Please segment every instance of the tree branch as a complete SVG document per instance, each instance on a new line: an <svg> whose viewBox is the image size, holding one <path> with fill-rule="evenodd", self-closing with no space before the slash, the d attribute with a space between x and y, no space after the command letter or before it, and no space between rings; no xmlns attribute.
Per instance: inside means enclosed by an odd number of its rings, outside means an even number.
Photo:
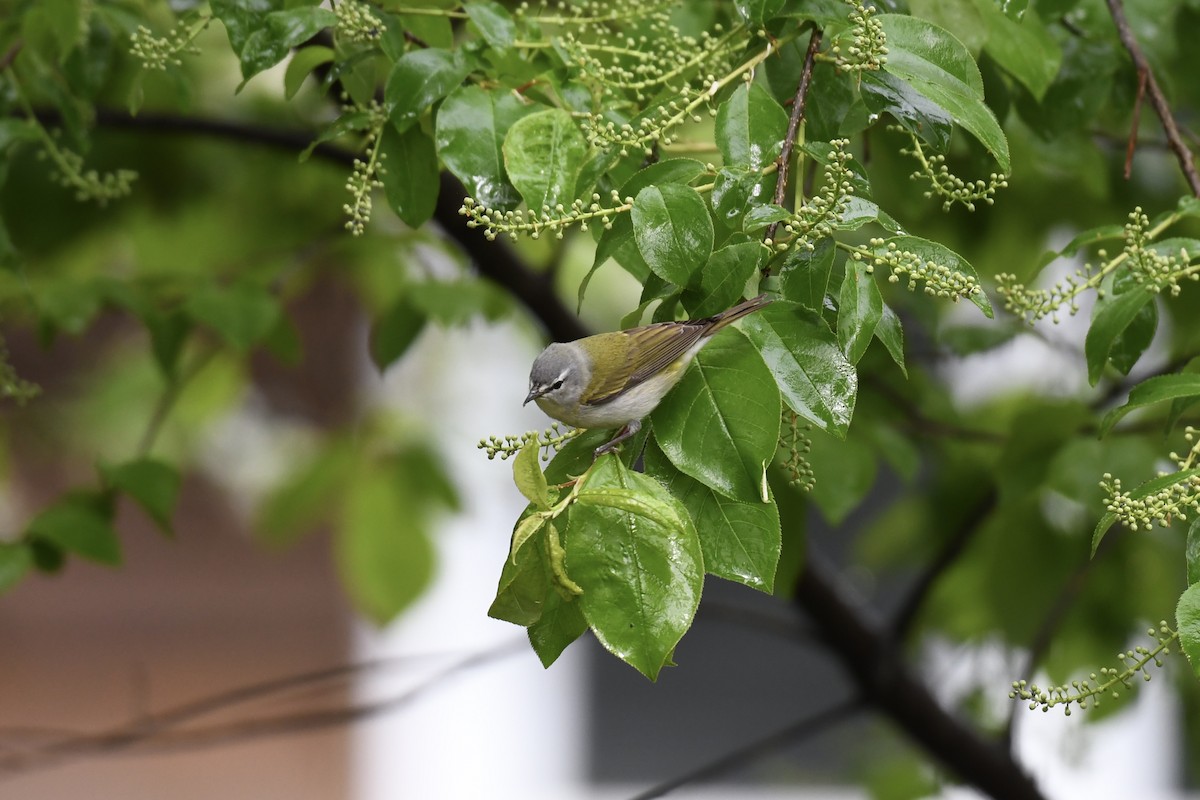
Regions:
<svg viewBox="0 0 1200 800"><path fill-rule="evenodd" d="M466 191L456 177L444 171L440 177L439 194L434 218L445 234L465 251L479 273L509 292L540 320L554 339L564 341L584 337L589 333L576 316L558 297L548 276L532 271L510 246L502 241L488 241L481 231L469 228L458 211ZM312 135L307 131L288 130L237 121L144 112L133 118L121 111L101 108L96 111L97 125L116 130L151 131L176 135L198 135L260 145L294 153L302 152L311 143ZM329 143L320 143L313 149L313 157L351 168L356 158L354 153ZM45 121L57 120L57 114L48 112L37 115Z"/></svg>
<svg viewBox="0 0 1200 800"><path fill-rule="evenodd" d="M980 736L979 732L951 715L906 665L892 637L859 603L849 598L845 587L821 556L810 548L796 588L795 601L807 611L858 687L863 701L878 709L937 760L963 780L991 796L1005 800L1046 800L1040 790L1007 750Z"/></svg>
<svg viewBox="0 0 1200 800"><path fill-rule="evenodd" d="M793 101L789 122L781 152L775 163L777 168L777 181L773 201L777 205L781 205L785 196L791 158L795 145L800 123L803 119L817 50L821 42L822 32L820 28L814 28L806 51L801 74ZM768 227L764 238L772 240L780 223L775 222Z"/></svg>
<svg viewBox="0 0 1200 800"><path fill-rule="evenodd" d="M1200 197L1200 178L1195 167L1192 154L1184 142L1170 108L1132 31L1125 16L1121 0L1105 0L1117 30L1118 35L1139 73L1139 82L1144 81L1153 107L1163 126L1169 147L1175 155L1193 195Z"/></svg>
<svg viewBox="0 0 1200 800"><path fill-rule="evenodd" d="M653 800L684 786L712 779L759 759L780 748L800 742L824 731L833 725L846 719L862 708L858 699L851 698L838 703L729 753L688 773L649 789L635 796L632 800Z"/></svg>
<svg viewBox="0 0 1200 800"><path fill-rule="evenodd" d="M180 706L158 714L141 717L127 724L94 734L73 734L39 747L0 753L0 781L17 775L90 757L120 754L135 751L139 754L170 752L231 744L250 739L299 733L347 725L395 711L409 704L453 677L525 650L525 642L519 640L465 657L396 696L372 703L251 718L196 727L182 727L198 718L241 704L300 687L317 685L384 666L388 661L344 666L291 676L238 688Z"/></svg>

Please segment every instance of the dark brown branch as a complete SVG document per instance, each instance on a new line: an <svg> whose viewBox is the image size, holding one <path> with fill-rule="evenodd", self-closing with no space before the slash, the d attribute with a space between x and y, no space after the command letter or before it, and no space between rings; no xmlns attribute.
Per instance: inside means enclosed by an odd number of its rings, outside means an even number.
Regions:
<svg viewBox="0 0 1200 800"><path fill-rule="evenodd" d="M793 101L787 130L780 154L776 161L777 173L777 181L773 201L777 205L781 205L785 198L790 164L800 124L803 119L817 50L821 42L822 32L820 28L814 28L810 38L796 92ZM779 223L771 223L767 230L764 238L773 239Z"/></svg>
<svg viewBox="0 0 1200 800"><path fill-rule="evenodd" d="M1175 155L1193 195L1200 197L1200 175L1196 170L1192 154L1184 142L1168 103L1158 84L1148 63L1131 29L1125 16L1121 0L1105 0L1117 30L1118 35L1139 73L1139 81L1145 81L1151 104L1162 124L1170 148Z"/></svg>
<svg viewBox="0 0 1200 800"><path fill-rule="evenodd" d="M439 196L434 218L447 236L458 243L470 258L479 273L508 291L544 324L552 338L563 341L579 338L588 334L587 329L558 297L548 276L532 271L509 245L501 241L488 241L480 230L468 228L458 212L466 190L453 175L443 171L440 180ZM289 130L236 121L143 112L134 118L121 111L101 108L96 111L96 123L103 127L116 130L150 131L176 135L199 135L261 145L293 153L300 153L311 143L312 135L307 131ZM313 157L348 167L353 165L356 154L330 143L321 143L314 148ZM57 117L52 111L38 116L45 121L56 121Z"/></svg>
<svg viewBox="0 0 1200 800"><path fill-rule="evenodd" d="M783 747L793 745L811 737L848 718L861 709L861 703L855 699L849 699L814 714L740 748L691 772L638 794L631 800L652 800L663 796L681 787L713 779L757 760Z"/></svg>
<svg viewBox="0 0 1200 800"><path fill-rule="evenodd" d="M966 783L991 796L1005 800L1045 800L1044 795L1007 750L981 736L979 732L952 715L908 667L889 632L860 603L850 598L844 585L828 563L810 548L796 588L795 601L808 613L857 686L863 701L889 718L928 753Z"/></svg>
<svg viewBox="0 0 1200 800"><path fill-rule="evenodd" d="M86 758L135 752L139 754L173 752L225 745L262 737L289 735L348 725L398 710L457 675L525 650L524 641L518 641L464 658L396 696L372 703L251 718L197 727L182 727L194 719L247 702L299 687L316 685L382 666L382 662L345 666L288 677L236 689L175 708L157 715L141 717L129 724L93 734L72 735L39 747L0 754L0 781L36 770Z"/></svg>

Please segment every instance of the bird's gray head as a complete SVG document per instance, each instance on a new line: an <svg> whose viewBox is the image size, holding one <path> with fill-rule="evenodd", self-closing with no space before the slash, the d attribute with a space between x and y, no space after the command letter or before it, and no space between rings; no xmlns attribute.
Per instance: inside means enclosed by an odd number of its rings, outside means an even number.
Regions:
<svg viewBox="0 0 1200 800"><path fill-rule="evenodd" d="M559 406L575 406L592 376L590 367L582 349L573 343L552 343L540 354L532 365L529 390L525 403L543 397Z"/></svg>

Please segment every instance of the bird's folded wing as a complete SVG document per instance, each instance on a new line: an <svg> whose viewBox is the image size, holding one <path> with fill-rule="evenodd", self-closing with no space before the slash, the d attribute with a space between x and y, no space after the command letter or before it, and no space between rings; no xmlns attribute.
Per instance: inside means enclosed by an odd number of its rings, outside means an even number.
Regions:
<svg viewBox="0 0 1200 800"><path fill-rule="evenodd" d="M666 369L682 356L707 333L711 326L703 324L660 323L624 331L626 350L623 368L609 371L606 375L594 377L587 390L588 404L602 403L613 399Z"/></svg>

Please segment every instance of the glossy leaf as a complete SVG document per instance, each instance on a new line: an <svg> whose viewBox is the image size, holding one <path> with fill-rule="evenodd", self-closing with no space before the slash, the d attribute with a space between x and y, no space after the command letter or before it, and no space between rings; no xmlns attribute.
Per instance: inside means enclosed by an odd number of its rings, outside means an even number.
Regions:
<svg viewBox="0 0 1200 800"><path fill-rule="evenodd" d="M873 274L867 270L867 265L859 261L848 261L839 297L838 322L837 330L839 345L849 361L855 365L863 357L883 316L883 299Z"/></svg>
<svg viewBox="0 0 1200 800"><path fill-rule="evenodd" d="M699 289L692 293L691 297L685 295L684 301L692 318L708 317L727 309L741 299L747 283L757 270L762 249L758 242L751 241L732 244L715 251L702 268Z"/></svg>
<svg viewBox="0 0 1200 800"><path fill-rule="evenodd" d="M406 296L402 296L379 316L373 323L370 334L370 354L373 362L379 371L383 372L405 354L426 326L428 319L425 313Z"/></svg>
<svg viewBox="0 0 1200 800"><path fill-rule="evenodd" d="M949 146L953 125L953 117L947 110L921 93L910 83L885 71L866 71L861 76L861 94L866 108L873 114L888 113L907 131L933 146L939 152L945 153Z"/></svg>
<svg viewBox="0 0 1200 800"><path fill-rule="evenodd" d="M1028 11L1018 19L1007 16L997 4L981 3L977 6L983 14L989 34L984 50L990 57L1040 101L1058 73L1062 58L1062 51L1055 39L1034 11Z"/></svg>
<svg viewBox="0 0 1200 800"><path fill-rule="evenodd" d="M120 543L111 522L111 514L101 511L99 499L88 495L69 495L36 516L29 525L26 534L31 539L43 539L91 561L112 566L119 565L122 561Z"/></svg>
<svg viewBox="0 0 1200 800"><path fill-rule="evenodd" d="M1102 420L1099 430L1100 437L1105 436L1120 419L1133 410L1168 400L1200 396L1200 374L1188 373L1177 373L1152 377L1135 386L1131 391L1125 403L1109 411Z"/></svg>
<svg viewBox="0 0 1200 800"><path fill-rule="evenodd" d="M551 587L545 553L545 528L543 528L528 546L516 549L510 557L505 559L495 598L488 610L489 617L528 627L539 620L549 597L555 593Z"/></svg>
<svg viewBox="0 0 1200 800"><path fill-rule="evenodd" d="M377 624L386 624L421 594L432 579L434 554L424 523L423 515L413 511L422 501L404 489L402 473L394 469L362 469L347 489L335 536L335 552L343 583L358 608Z"/></svg>
<svg viewBox="0 0 1200 800"><path fill-rule="evenodd" d="M262 341L277 323L281 312L278 300L262 287L240 283L229 287L207 284L192 293L184 305L184 309L195 321L211 328L229 344L241 351L246 351Z"/></svg>
<svg viewBox="0 0 1200 800"><path fill-rule="evenodd" d="M743 230L748 233L763 229L772 224L782 222L791 218L791 212L775 204L766 204L752 208L745 216L743 222Z"/></svg>
<svg viewBox="0 0 1200 800"><path fill-rule="evenodd" d="M1181 646L1195 675L1200 679L1200 585L1192 584L1184 591L1179 600L1176 609L1176 625L1178 632Z"/></svg>
<svg viewBox="0 0 1200 800"><path fill-rule="evenodd" d="M1135 287L1114 297L1106 298L1091 322L1085 341L1085 356L1087 361L1089 382L1093 386L1098 382L1108 361L1114 344L1134 320L1145 305L1153 301L1153 294L1140 288Z"/></svg>
<svg viewBox="0 0 1200 800"><path fill-rule="evenodd" d="M770 371L787 406L820 429L844 439L853 414L858 385L856 370L843 354L834 335L816 313L793 303L778 301L742 320L742 329L757 348Z"/></svg>
<svg viewBox="0 0 1200 800"><path fill-rule="evenodd" d="M991 152L1003 173L1011 170L1007 140L992 112L984 102L982 79L974 60L964 46L947 31L924 20L904 15L882 14L878 18L887 36L888 56L884 68L887 72L908 82L915 90L947 111L958 124L970 132Z"/></svg>
<svg viewBox="0 0 1200 800"><path fill-rule="evenodd" d="M824 307L826 294L835 258L835 249L831 237L819 241L813 250L809 251L805 248L794 248L788 252L780 271L781 286L784 297L814 311L820 312Z"/></svg>
<svg viewBox="0 0 1200 800"><path fill-rule="evenodd" d="M471 21L479 30L485 39L493 48L502 49L510 47L516 36L516 25L510 13L502 6L492 0L469 0L463 7Z"/></svg>
<svg viewBox="0 0 1200 800"><path fill-rule="evenodd" d="M276 7L274 3L257 0L210 0L209 4L214 16L222 22L233 51L240 55L253 32L263 26L263 20L267 13Z"/></svg>
<svg viewBox="0 0 1200 800"><path fill-rule="evenodd" d="M646 473L664 482L671 492L686 508L698 532L706 571L710 574L743 584L767 593L772 592L780 554L782 539L778 509L773 501L746 503L731 499L682 473L672 465L657 445L653 444L645 450Z"/></svg>
<svg viewBox="0 0 1200 800"><path fill-rule="evenodd" d="M1152 342L1158 327L1159 314L1157 304L1152 301L1142 306L1125 329L1114 341L1109 352L1109 363L1121 374L1128 375ZM1102 299L1097 305L1102 307L1104 301Z"/></svg>
<svg viewBox="0 0 1200 800"><path fill-rule="evenodd" d="M439 182L437 157L433 142L419 127L413 126L401 134L392 125L383 130L380 151L385 157L384 169L381 177L389 206L410 228L419 228L433 216L439 192Z"/></svg>
<svg viewBox="0 0 1200 800"><path fill-rule="evenodd" d="M550 667L568 646L582 635L588 628L588 623L582 612L582 605L577 599L567 600L556 591L548 591L541 614L537 620L528 626L528 636L531 645L544 667Z"/></svg>
<svg viewBox="0 0 1200 800"><path fill-rule="evenodd" d="M721 153L726 167L738 167L759 172L777 158L781 150L788 123L788 114L759 83L742 83L725 102L718 107L715 123L715 141Z"/></svg>
<svg viewBox="0 0 1200 800"><path fill-rule="evenodd" d="M535 110L514 96L512 92L488 91L474 85L467 85L457 89L449 95L438 109L435 140L439 157L449 170L462 181L474 199L487 207L505 210L515 207L522 199L509 180L503 162L502 145L509 129L517 120Z"/></svg>
<svg viewBox="0 0 1200 800"><path fill-rule="evenodd" d="M571 507L564 542L568 574L583 590L577 601L591 629L606 648L654 681L695 615L703 582L704 565L697 533L686 512L662 485L648 477L628 470L611 454L596 462L577 503ZM606 502L615 490L642 497L644 506L657 512L652 518ZM590 503L587 499L606 489L605 502Z"/></svg>
<svg viewBox="0 0 1200 800"><path fill-rule="evenodd" d="M904 340L903 331L900 319L890 307L884 304L881 318L875 330L875 336L884 346L903 374L907 377L907 370L904 352Z"/></svg>
<svg viewBox="0 0 1200 800"><path fill-rule="evenodd" d="M336 24L336 17L331 10L314 6L302 6L295 8L270 12L250 31L239 53L243 84L256 74L282 61L290 52L292 48L310 39L318 32Z"/></svg>
<svg viewBox="0 0 1200 800"><path fill-rule="evenodd" d="M514 123L507 133L503 145L505 167L510 179L532 211L539 212L547 207L552 211L559 205L569 206L574 198L577 179L587 157L588 146L581 132L569 113L560 109L548 109L524 117Z"/></svg>
<svg viewBox="0 0 1200 800"><path fill-rule="evenodd" d="M140 458L117 465L101 467L102 475L108 485L128 495L139 504L164 533L171 533L171 523L181 484L181 476L175 467L159 460L148 458Z"/></svg>
<svg viewBox="0 0 1200 800"><path fill-rule="evenodd" d="M716 176L710 198L715 219L727 229L733 231L741 231L747 213L759 207L773 195L776 179L775 174L763 175L756 171L752 172L722 168Z"/></svg>
<svg viewBox="0 0 1200 800"><path fill-rule="evenodd" d="M33 555L29 545L23 542L0 542L0 596L20 582L33 566Z"/></svg>
<svg viewBox="0 0 1200 800"><path fill-rule="evenodd" d="M676 184L648 186L637 193L631 213L634 237L639 251L651 270L664 280L682 287L688 286L696 274L712 253L714 230L707 206L698 193L690 187Z"/></svg>
<svg viewBox="0 0 1200 800"><path fill-rule="evenodd" d="M665 454L679 470L726 496L748 502L767 502L764 473L774 454L778 439L780 415L779 393L762 359L737 331L728 330L718 335L697 355L679 383L652 414L655 435ZM768 307L745 318L744 322L772 307Z"/></svg>
<svg viewBox="0 0 1200 800"><path fill-rule="evenodd" d="M305 80L316 68L333 61L337 55L332 48L313 45L297 49L289 61L284 76L285 99L291 100L297 93Z"/></svg>
<svg viewBox="0 0 1200 800"><path fill-rule="evenodd" d="M394 64L386 84L384 96L390 119L397 130L403 132L417 120L426 108L436 101L446 96L462 83L468 72L468 68L460 51L452 52L435 48L426 48L408 52ZM480 134L486 137L487 131L482 130Z"/></svg>

